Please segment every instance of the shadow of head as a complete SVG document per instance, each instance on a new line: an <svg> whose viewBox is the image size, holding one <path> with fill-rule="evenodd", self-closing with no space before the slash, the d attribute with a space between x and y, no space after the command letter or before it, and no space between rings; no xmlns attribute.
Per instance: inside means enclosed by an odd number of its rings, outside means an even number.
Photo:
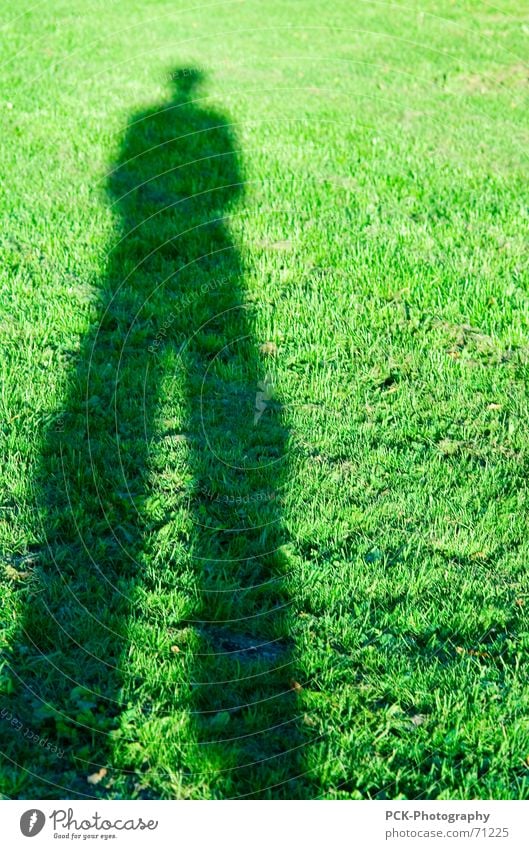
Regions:
<svg viewBox="0 0 529 849"><path fill-rule="evenodd" d="M189 96L195 93L206 80L206 75L201 69L190 67L180 67L170 71L169 78L173 82L174 92L178 97Z"/></svg>

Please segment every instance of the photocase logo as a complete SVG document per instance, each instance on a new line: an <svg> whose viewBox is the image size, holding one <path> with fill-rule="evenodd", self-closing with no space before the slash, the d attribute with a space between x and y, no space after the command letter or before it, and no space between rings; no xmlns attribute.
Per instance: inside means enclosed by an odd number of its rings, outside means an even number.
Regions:
<svg viewBox="0 0 529 849"><path fill-rule="evenodd" d="M46 818L43 812L37 809L31 809L22 814L20 821L20 828L23 835L27 837L33 837L40 833L45 824Z"/></svg>

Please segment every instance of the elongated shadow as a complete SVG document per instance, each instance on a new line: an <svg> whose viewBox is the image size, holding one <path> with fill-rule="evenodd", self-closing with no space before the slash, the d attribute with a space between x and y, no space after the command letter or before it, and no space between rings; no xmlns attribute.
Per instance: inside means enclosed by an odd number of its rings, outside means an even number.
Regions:
<svg viewBox="0 0 529 849"><path fill-rule="evenodd" d="M5 794L20 798L60 798L122 796L305 797L311 795L310 783L302 777L305 736L301 729L289 619L288 570L284 562L285 536L281 520L281 496L287 480L287 434L273 389L273 368L260 357L242 287L243 269L225 221L242 197L243 179L232 133L225 118L199 103L200 73L184 69L175 73L172 99L132 118L107 186L123 235L111 255L91 333L84 339L65 407L47 436L35 489L47 545L35 551L39 566L28 595L18 640L8 653L0 732ZM166 747L158 760L141 737L149 726ZM191 717L182 731L179 715Z"/></svg>

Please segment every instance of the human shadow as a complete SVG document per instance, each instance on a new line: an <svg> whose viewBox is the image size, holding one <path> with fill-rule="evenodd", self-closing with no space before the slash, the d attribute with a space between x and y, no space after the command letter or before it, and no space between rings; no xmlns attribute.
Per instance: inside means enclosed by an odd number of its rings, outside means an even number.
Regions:
<svg viewBox="0 0 529 849"><path fill-rule="evenodd" d="M82 343L64 408L47 434L34 486L45 544L34 553L39 562L27 596L19 636L6 656L8 675L0 724L0 743L10 796L19 798L148 797L190 796L299 798L312 795L303 760L307 729L300 722L299 686L291 638L289 576L285 552L287 540L281 514L281 495L288 479L287 434L278 400L273 397L273 370L258 349L243 286L244 269L227 227L228 217L242 196L244 182L233 133L225 118L198 99L202 78L197 70L175 71L173 98L132 118L107 187L120 231L119 241L111 253L91 329ZM162 744L163 756L155 760L146 740L150 732ZM184 738L180 717L188 716Z"/></svg>

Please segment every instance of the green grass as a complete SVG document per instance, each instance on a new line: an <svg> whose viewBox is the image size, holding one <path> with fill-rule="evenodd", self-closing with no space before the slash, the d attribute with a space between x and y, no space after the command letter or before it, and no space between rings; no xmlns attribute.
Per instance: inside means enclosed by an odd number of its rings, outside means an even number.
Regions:
<svg viewBox="0 0 529 849"><path fill-rule="evenodd" d="M54 0L46 5L1 3L3 176L1 200L1 607L0 794L17 798L529 798L528 578L527 573L529 315L527 149L529 16L520 0L506 0L501 11L483 2L420 2L421 10L379 2L228 2L207 6L168 2Z"/></svg>

